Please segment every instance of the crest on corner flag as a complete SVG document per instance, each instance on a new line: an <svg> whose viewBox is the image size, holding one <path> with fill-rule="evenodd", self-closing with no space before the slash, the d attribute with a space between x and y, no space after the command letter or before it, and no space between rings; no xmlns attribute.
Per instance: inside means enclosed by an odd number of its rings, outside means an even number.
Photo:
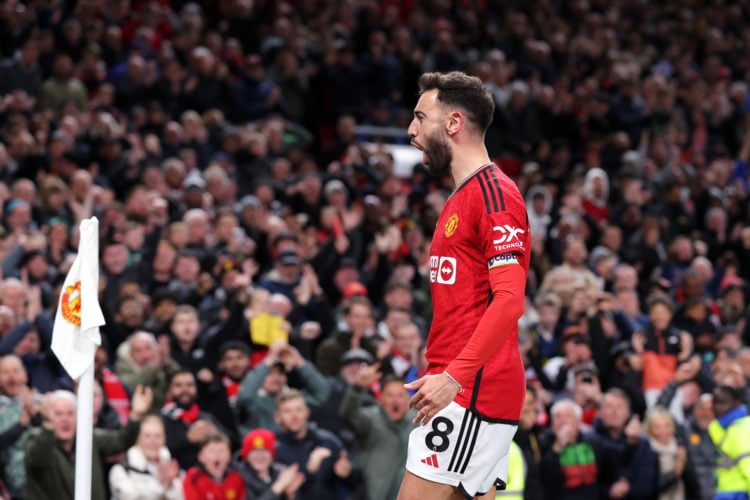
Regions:
<svg viewBox="0 0 750 500"><path fill-rule="evenodd" d="M51 348L65 370L75 380L93 363L96 349L101 342L99 327L106 323L98 301L99 275L99 264L98 251L99 241L98 220L93 217L81 221L78 253L63 283L53 329Z"/></svg>

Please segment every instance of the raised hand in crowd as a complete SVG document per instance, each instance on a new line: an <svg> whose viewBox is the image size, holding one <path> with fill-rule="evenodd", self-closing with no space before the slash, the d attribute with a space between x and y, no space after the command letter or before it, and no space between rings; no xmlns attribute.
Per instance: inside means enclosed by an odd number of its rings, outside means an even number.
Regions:
<svg viewBox="0 0 750 500"><path fill-rule="evenodd" d="M353 468L352 462L348 459L348 454L345 450L341 450L340 454L338 459L334 462L333 467L334 474L340 478L344 479L348 477L351 473Z"/></svg>
<svg viewBox="0 0 750 500"><path fill-rule="evenodd" d="M305 482L305 476L299 469L299 465L295 463L285 467L281 470L276 480L271 487L272 492L277 495L285 494L288 498L293 498L299 488Z"/></svg>
<svg viewBox="0 0 750 500"><path fill-rule="evenodd" d="M153 401L153 393L150 387L141 385L137 385L133 393L131 401L131 411L130 418L134 420L139 420L148 413L151 408Z"/></svg>
<svg viewBox="0 0 750 500"><path fill-rule="evenodd" d="M382 373L380 371L380 363L376 362L371 365L366 366L360 369L357 374L355 381L355 384L359 387L365 389L371 386L375 382L379 380L382 376Z"/></svg>
<svg viewBox="0 0 750 500"><path fill-rule="evenodd" d="M158 478L160 483L166 487L170 486L174 480L174 479L178 477L180 473L180 469L178 463L174 458L168 461L158 464Z"/></svg>
<svg viewBox="0 0 750 500"><path fill-rule="evenodd" d="M307 461L306 468L309 473L314 474L319 471L323 461L331 456L332 451L328 448L322 447L316 447L310 454Z"/></svg>
<svg viewBox="0 0 750 500"><path fill-rule="evenodd" d="M306 340L313 340L319 337L322 333L322 329L320 323L316 321L306 321L300 325L299 332L299 338Z"/></svg>

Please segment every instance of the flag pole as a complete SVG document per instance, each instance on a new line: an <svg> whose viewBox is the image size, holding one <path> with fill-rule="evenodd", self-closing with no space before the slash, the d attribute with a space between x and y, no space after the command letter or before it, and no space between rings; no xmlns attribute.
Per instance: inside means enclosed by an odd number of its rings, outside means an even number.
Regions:
<svg viewBox="0 0 750 500"><path fill-rule="evenodd" d="M75 489L74 500L90 500L92 484L92 448L93 426L93 398L94 364L92 361L88 366L79 379L77 395L77 418L76 441L75 472Z"/></svg>
<svg viewBox="0 0 750 500"><path fill-rule="evenodd" d="M93 404L94 360L97 346L101 344L99 328L106 323L98 301L99 277L99 242L98 219L94 217L80 221L80 235L78 253L64 281L54 322L51 348L65 370L72 378L78 380L76 411L76 439L74 500L91 500L92 486Z"/></svg>

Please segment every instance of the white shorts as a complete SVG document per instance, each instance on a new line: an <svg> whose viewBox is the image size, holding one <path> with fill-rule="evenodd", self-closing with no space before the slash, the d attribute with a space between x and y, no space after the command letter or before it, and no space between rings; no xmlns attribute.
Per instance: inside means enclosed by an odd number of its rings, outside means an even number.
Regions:
<svg viewBox="0 0 750 500"><path fill-rule="evenodd" d="M507 483L509 447L517 428L516 425L486 422L456 403L452 401L448 406L436 414L426 426L417 426L410 434L409 439L406 469L417 476L427 480L456 487L468 499L487 493L498 478Z"/></svg>

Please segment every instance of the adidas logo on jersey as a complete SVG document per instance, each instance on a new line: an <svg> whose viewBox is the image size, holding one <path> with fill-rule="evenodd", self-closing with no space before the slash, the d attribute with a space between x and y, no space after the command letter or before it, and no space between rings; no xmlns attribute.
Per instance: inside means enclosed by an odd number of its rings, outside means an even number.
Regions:
<svg viewBox="0 0 750 500"><path fill-rule="evenodd" d="M434 454L432 455L427 457L421 460L421 462L426 464L432 467L439 468L437 456L438 455Z"/></svg>

